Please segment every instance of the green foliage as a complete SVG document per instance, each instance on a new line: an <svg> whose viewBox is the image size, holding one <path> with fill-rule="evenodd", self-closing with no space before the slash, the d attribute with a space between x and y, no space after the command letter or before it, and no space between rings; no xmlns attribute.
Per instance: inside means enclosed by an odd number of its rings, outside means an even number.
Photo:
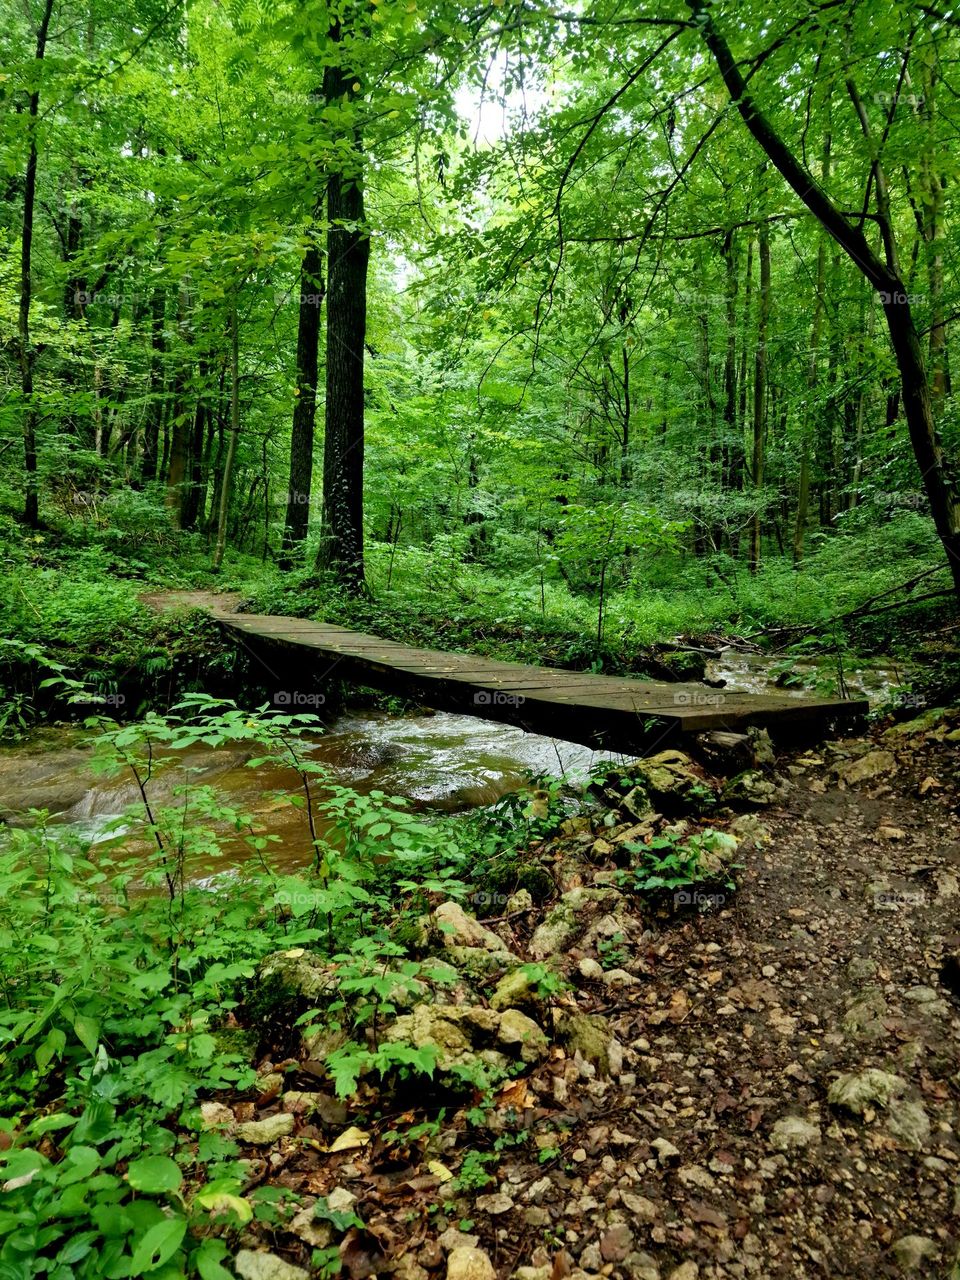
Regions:
<svg viewBox="0 0 960 1280"><path fill-rule="evenodd" d="M36 827L7 830L0 843L0 1052L3 1113L17 1116L15 1144L0 1157L7 1192L0 1215L0 1265L16 1276L178 1273L214 1277L228 1252L224 1239L255 1215L274 1211L245 1195L234 1143L213 1132L190 1141L198 1101L213 1090L250 1088L254 1077L247 1052L233 1045L227 1022L243 1012L239 998L264 956L279 949L329 946L339 980L326 1025L373 1030L373 1043L354 1040L329 1059L330 1076L339 1092L350 1093L366 1072L433 1075L437 1063L431 1050L377 1042L376 1026L423 974L438 979L428 962L413 962L383 932L401 900L418 903L431 885L445 892L455 886L448 868L461 857L452 839L378 797L359 797L340 787L322 805L310 789L318 774L303 750L303 734L317 730L311 717L242 710L196 694L167 716L150 714L137 724L101 722L95 762L101 773L132 776L142 801L123 821L140 836L132 851L91 851L35 814ZM314 867L297 876L276 874L269 865L270 838L259 833L252 817L222 802L211 788L188 780L173 788L174 804L154 804L149 783L196 743L255 747L252 762L279 759L301 772L316 852ZM229 894L195 888L196 873L237 839L250 851L242 871L232 873Z"/></svg>
<svg viewBox="0 0 960 1280"><path fill-rule="evenodd" d="M734 865L728 860L736 848L736 838L724 832L707 829L687 836L668 833L655 837L647 844L628 844L627 848L634 859L629 869L618 873L618 881L628 890L657 900L672 896L675 906L712 904L716 900L723 903L725 895L715 891L722 889L729 893L735 889Z"/></svg>

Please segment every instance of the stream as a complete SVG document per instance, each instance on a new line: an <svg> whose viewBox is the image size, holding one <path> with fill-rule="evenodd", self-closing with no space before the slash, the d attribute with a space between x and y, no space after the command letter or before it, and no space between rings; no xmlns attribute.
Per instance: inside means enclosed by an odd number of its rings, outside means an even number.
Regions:
<svg viewBox="0 0 960 1280"><path fill-rule="evenodd" d="M407 799L416 809L452 812L490 805L535 775L548 774L575 782L584 778L593 764L611 755L471 716L424 711L400 716L371 710L344 713L324 734L303 741L310 759L324 766L327 786L346 786L364 795L377 791ZM140 801L136 785L128 774L111 780L91 775L92 734L77 726L55 725L36 730L23 742L0 748L0 819L12 826L32 825L31 809L47 809L52 823L65 826L93 845L120 839L129 849L146 848L140 835L122 826L123 816ZM303 811L290 804L289 796L302 790L296 771L270 764L251 768L246 762L260 753L251 748L197 746L168 761L149 786L153 804L176 804L175 789L186 781L214 786L225 802L251 815L257 828L277 838L268 855L277 871L293 871L310 863L313 852ZM776 683L783 663L766 655L729 650L708 663L707 680L732 690L802 695L834 689L810 687L815 680L836 678L833 664L813 660L794 663L791 669L802 675L808 688L780 688ZM862 663L846 674L848 691L877 703L906 681L909 673L888 664ZM222 859L195 867L192 878L202 880L229 869ZM234 841L225 860L234 865L250 856L248 850ZM322 802L323 780L317 780L317 798Z"/></svg>

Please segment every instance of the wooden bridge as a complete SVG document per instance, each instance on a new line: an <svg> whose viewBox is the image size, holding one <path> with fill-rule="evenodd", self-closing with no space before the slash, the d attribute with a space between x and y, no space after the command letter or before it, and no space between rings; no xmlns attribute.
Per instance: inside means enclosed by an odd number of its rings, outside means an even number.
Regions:
<svg viewBox="0 0 960 1280"><path fill-rule="evenodd" d="M256 656L268 678L272 705L296 710L316 710L330 681L342 680L412 698L434 708L506 722L534 732L616 752L643 754L682 742L687 735L716 730L743 732L750 725L766 727L779 740L812 740L841 730L868 710L866 701L729 692L697 683L672 683L563 671L413 647L328 624L289 617L238 614L214 605L212 611L224 628Z"/></svg>

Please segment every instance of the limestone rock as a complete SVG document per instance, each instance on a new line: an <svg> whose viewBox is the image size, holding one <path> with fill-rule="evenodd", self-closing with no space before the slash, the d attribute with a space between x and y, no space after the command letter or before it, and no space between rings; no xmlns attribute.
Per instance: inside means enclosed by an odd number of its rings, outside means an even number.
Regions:
<svg viewBox="0 0 960 1280"><path fill-rule="evenodd" d="M538 1024L517 1009L509 1008L502 1012L497 1036L499 1044L510 1047L518 1044L521 1060L528 1063L536 1062L545 1057L549 1050L549 1040Z"/></svg>
<svg viewBox="0 0 960 1280"><path fill-rule="evenodd" d="M288 1263L272 1253L243 1249L233 1259L233 1267L242 1280L309 1280L309 1274L306 1270Z"/></svg>
<svg viewBox="0 0 960 1280"><path fill-rule="evenodd" d="M668 1280L698 1280L700 1273L698 1265L691 1260L687 1260L669 1274Z"/></svg>
<svg viewBox="0 0 960 1280"><path fill-rule="evenodd" d="M579 1053L584 1060L594 1065L601 1074L608 1075L611 1071L612 1047L615 1041L608 1023L602 1015L575 1014L571 1015L560 1013L556 1028L559 1037L571 1055Z"/></svg>
<svg viewBox="0 0 960 1280"><path fill-rule="evenodd" d="M777 1121L773 1126L770 1137L770 1145L776 1150L783 1151L806 1147L820 1142L821 1134L819 1126L797 1116L786 1116Z"/></svg>
<svg viewBox="0 0 960 1280"><path fill-rule="evenodd" d="M505 974L498 982L489 1002L493 1009L502 1010L535 1003L537 999L536 992L536 983L527 968L520 967Z"/></svg>
<svg viewBox="0 0 960 1280"><path fill-rule="evenodd" d="M482 980L500 971L508 964L519 964L519 959L506 950L499 951L477 946L464 946L447 944L445 954L456 967L460 975L470 981Z"/></svg>
<svg viewBox="0 0 960 1280"><path fill-rule="evenodd" d="M918 1235L909 1235L901 1238L894 1243L892 1250L901 1268L907 1272L918 1271L924 1268L925 1260L937 1257L939 1249L936 1243L930 1238Z"/></svg>
<svg viewBox="0 0 960 1280"><path fill-rule="evenodd" d="M270 954L261 962L258 973L258 986L264 989L271 986L277 987L314 1004L333 997L337 987L337 977L335 967L322 957L302 948L295 948Z"/></svg>
<svg viewBox="0 0 960 1280"><path fill-rule="evenodd" d="M746 770L732 779L723 790L722 798L725 803L735 806L752 807L766 807L775 803L782 797L783 791L774 778L758 770Z"/></svg>
<svg viewBox="0 0 960 1280"><path fill-rule="evenodd" d="M865 990L862 996L847 1009L842 1021L843 1030L849 1034L860 1034L874 1038L884 1035L884 1028L881 1020L887 1015L887 1005L880 988L873 987Z"/></svg>
<svg viewBox="0 0 960 1280"><path fill-rule="evenodd" d="M729 832L737 838L741 843L749 843L759 848L770 843L772 836L770 829L761 822L757 815L748 812L735 818L729 823Z"/></svg>
<svg viewBox="0 0 960 1280"><path fill-rule="evenodd" d="M929 1118L921 1102L903 1099L893 1099L889 1105L886 1120L886 1126L890 1133L909 1149L920 1150L930 1139L931 1127Z"/></svg>
<svg viewBox="0 0 960 1280"><path fill-rule="evenodd" d="M873 780L879 777L893 772L897 768L896 759L892 752L883 750L872 750L839 768L840 776L849 786Z"/></svg>
<svg viewBox="0 0 960 1280"><path fill-rule="evenodd" d="M682 752L670 749L638 761L632 767L643 783L647 793L658 809L668 813L698 812L711 807L714 797L713 790L698 771L690 757Z"/></svg>
<svg viewBox="0 0 960 1280"><path fill-rule="evenodd" d="M906 1090L906 1081L900 1076L871 1067L862 1072L844 1074L832 1083L828 1092L828 1102L862 1116L866 1110L875 1105L886 1107L892 1098L897 1097Z"/></svg>
<svg viewBox="0 0 960 1280"><path fill-rule="evenodd" d="M299 1210L289 1223L288 1230L313 1248L325 1248L331 1245L333 1237L333 1228L330 1222L315 1218L314 1213L314 1204L312 1203Z"/></svg>
<svg viewBox="0 0 960 1280"><path fill-rule="evenodd" d="M578 887L564 893L535 931L527 948L535 960L544 960L563 951L574 937L585 929L586 919L591 912L610 913L622 907L624 900L622 893L611 887L586 888Z"/></svg>
<svg viewBox="0 0 960 1280"><path fill-rule="evenodd" d="M446 1280L496 1280L496 1273L487 1253L479 1248L462 1246L451 1251L447 1260Z"/></svg>
<svg viewBox="0 0 960 1280"><path fill-rule="evenodd" d="M883 736L885 740L894 742L907 737L924 732L936 727L949 713L949 709L941 707L934 707L926 710L916 717L910 720L896 724L884 732Z"/></svg>
<svg viewBox="0 0 960 1280"><path fill-rule="evenodd" d="M634 1221L642 1225L648 1225L654 1223L658 1216L658 1209L654 1202L644 1196L627 1191L622 1191L620 1197L623 1204L630 1213Z"/></svg>
<svg viewBox="0 0 960 1280"><path fill-rule="evenodd" d="M475 1199L475 1205L481 1211L496 1216L507 1212L514 1207L514 1200L503 1191L479 1196Z"/></svg>
<svg viewBox="0 0 960 1280"><path fill-rule="evenodd" d="M295 1125L294 1115L281 1112L258 1120L252 1120L239 1124L236 1131L237 1137L242 1141L257 1145L269 1145L292 1133Z"/></svg>
<svg viewBox="0 0 960 1280"><path fill-rule="evenodd" d="M604 1263L620 1263L628 1256L633 1244L633 1234L630 1228L625 1224L618 1224L609 1228L601 1238L599 1248L601 1258Z"/></svg>
<svg viewBox="0 0 960 1280"><path fill-rule="evenodd" d="M507 952L508 948L500 937L482 925L456 902L449 901L437 907L433 913L434 919L442 934L445 947L476 947L495 952Z"/></svg>
<svg viewBox="0 0 960 1280"><path fill-rule="evenodd" d="M479 1242L479 1237L473 1234L463 1232L451 1226L438 1236L437 1241L443 1250L448 1253L459 1247L472 1248L477 1246Z"/></svg>
<svg viewBox="0 0 960 1280"><path fill-rule="evenodd" d="M234 1125L235 1119L233 1111L228 1107L221 1103L213 1101L201 1102L200 1110L202 1127L206 1129L211 1129Z"/></svg>
<svg viewBox="0 0 960 1280"><path fill-rule="evenodd" d="M528 948L530 955L537 960L544 960L564 950L577 932L577 925L574 910L570 904L561 899L549 912L531 937Z"/></svg>
<svg viewBox="0 0 960 1280"><path fill-rule="evenodd" d="M652 1141L650 1145L656 1151L659 1164L675 1164L679 1163L681 1157L679 1149L670 1141L662 1137Z"/></svg>

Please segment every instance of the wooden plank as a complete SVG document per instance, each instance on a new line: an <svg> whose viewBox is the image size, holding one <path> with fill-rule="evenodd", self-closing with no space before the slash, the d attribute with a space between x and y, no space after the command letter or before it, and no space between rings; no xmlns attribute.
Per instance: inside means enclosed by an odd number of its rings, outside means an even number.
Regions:
<svg viewBox="0 0 960 1280"><path fill-rule="evenodd" d="M297 650L305 663L329 663L319 677L338 676L420 698L437 707L515 724L535 731L609 749L631 751L657 749L685 734L710 729L741 729L751 724L779 727L807 724L826 731L833 721L848 720L867 711L866 702L714 690L697 682L671 683L560 670L410 646L325 623L274 615L220 615L217 620L229 631L260 639L270 646Z"/></svg>

